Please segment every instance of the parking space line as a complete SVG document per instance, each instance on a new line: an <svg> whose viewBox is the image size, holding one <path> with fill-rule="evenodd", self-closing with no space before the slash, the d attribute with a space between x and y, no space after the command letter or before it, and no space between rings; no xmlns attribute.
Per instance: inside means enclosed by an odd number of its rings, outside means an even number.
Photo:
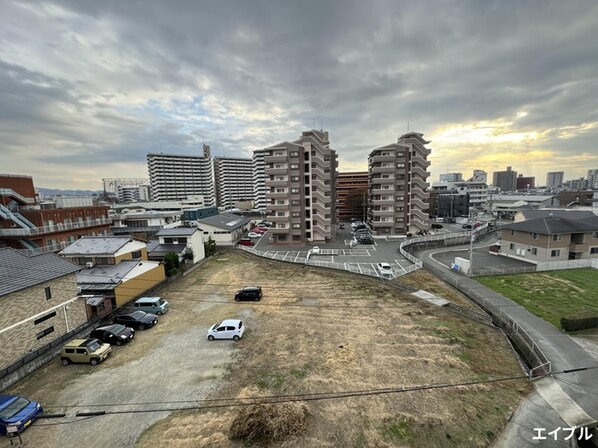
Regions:
<svg viewBox="0 0 598 448"><path fill-rule="evenodd" d="M289 255L290 251L287 251L283 259L283 261L287 259L285 258Z"/></svg>
<svg viewBox="0 0 598 448"><path fill-rule="evenodd" d="M301 252L299 251L298 251L294 261L296 262Z"/></svg>
<svg viewBox="0 0 598 448"><path fill-rule="evenodd" d="M406 275L406 273L407 273L405 269L398 260L395 259L394 261L396 262Z"/></svg>

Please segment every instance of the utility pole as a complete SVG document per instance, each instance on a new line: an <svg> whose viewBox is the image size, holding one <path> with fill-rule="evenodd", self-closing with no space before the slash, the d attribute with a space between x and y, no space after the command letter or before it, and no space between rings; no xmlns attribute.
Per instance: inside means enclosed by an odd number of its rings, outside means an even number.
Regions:
<svg viewBox="0 0 598 448"><path fill-rule="evenodd" d="M474 232L474 225L472 222L470 229L470 239L469 260L469 277L473 276L473 244L475 235Z"/></svg>

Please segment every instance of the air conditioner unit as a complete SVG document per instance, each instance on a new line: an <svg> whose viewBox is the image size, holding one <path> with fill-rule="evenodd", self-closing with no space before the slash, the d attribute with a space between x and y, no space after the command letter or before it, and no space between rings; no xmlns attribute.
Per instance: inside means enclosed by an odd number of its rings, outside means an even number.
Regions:
<svg viewBox="0 0 598 448"><path fill-rule="evenodd" d="M92 262L86 262L86 268L92 268L94 267L94 263Z"/></svg>

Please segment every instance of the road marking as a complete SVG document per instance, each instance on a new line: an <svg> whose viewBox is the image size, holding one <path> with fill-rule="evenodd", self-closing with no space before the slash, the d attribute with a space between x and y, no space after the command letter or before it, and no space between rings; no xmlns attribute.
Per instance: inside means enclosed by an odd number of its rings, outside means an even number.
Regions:
<svg viewBox="0 0 598 448"><path fill-rule="evenodd" d="M398 260L395 259L394 261L396 262L406 275L406 273L407 273L405 269Z"/></svg>
<svg viewBox="0 0 598 448"><path fill-rule="evenodd" d="M594 420L561 388L561 387L553 378L545 377L536 381L536 384L538 392L570 427L577 426L582 426Z"/></svg>
<svg viewBox="0 0 598 448"><path fill-rule="evenodd" d="M298 258L301 253L302 252L298 251L294 261L296 262Z"/></svg>

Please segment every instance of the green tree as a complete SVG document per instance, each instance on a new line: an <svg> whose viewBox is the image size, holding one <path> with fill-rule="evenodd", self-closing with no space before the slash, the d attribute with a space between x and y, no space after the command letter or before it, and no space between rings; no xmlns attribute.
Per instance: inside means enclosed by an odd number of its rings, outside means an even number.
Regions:
<svg viewBox="0 0 598 448"><path fill-rule="evenodd" d="M190 247L188 247L183 254L183 258L186 260L188 260L193 261L194 257L194 253L192 248Z"/></svg>
<svg viewBox="0 0 598 448"><path fill-rule="evenodd" d="M205 251L206 257L210 257L216 253L217 247L215 242L210 236L208 240L205 244L204 242L205 247Z"/></svg>
<svg viewBox="0 0 598 448"><path fill-rule="evenodd" d="M171 276L179 272L180 266L180 262L177 254L173 252L168 252L165 256L164 260L166 273L167 276Z"/></svg>

